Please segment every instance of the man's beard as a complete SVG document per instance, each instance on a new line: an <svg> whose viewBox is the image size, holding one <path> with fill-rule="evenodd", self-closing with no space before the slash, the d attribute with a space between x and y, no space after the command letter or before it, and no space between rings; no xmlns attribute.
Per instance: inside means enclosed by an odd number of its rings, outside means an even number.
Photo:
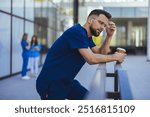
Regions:
<svg viewBox="0 0 150 117"><path fill-rule="evenodd" d="M92 35L97 37L98 36L100 35L100 31L99 34L91 25L90 27L90 31Z"/></svg>

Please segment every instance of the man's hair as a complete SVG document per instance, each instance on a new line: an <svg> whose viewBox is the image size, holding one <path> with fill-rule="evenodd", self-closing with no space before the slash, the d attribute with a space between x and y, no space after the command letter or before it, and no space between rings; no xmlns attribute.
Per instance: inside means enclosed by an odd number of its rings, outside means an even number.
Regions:
<svg viewBox="0 0 150 117"><path fill-rule="evenodd" d="M88 17L93 16L91 15L95 15L99 16L101 14L105 15L108 19L111 19L112 15L111 17L111 14L104 10L98 9L94 9L96 10L92 10L89 15Z"/></svg>

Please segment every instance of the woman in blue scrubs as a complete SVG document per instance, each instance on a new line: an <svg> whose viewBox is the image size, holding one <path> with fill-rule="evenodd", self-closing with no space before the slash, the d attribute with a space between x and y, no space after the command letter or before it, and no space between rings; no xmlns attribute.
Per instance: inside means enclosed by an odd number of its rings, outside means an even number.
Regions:
<svg viewBox="0 0 150 117"><path fill-rule="evenodd" d="M22 50L22 54L23 61L22 70L22 74L21 72L22 78L23 80L27 80L31 78L28 76L27 75L27 69L30 52L29 50L30 48L30 44L27 39L28 38L28 34L26 33L25 32L22 38L21 44L23 52Z"/></svg>
<svg viewBox="0 0 150 117"><path fill-rule="evenodd" d="M38 43L38 41L37 36L33 35L31 40L30 55L30 64L31 76L36 77L38 74L38 67L40 55L40 51L41 47L40 43Z"/></svg>

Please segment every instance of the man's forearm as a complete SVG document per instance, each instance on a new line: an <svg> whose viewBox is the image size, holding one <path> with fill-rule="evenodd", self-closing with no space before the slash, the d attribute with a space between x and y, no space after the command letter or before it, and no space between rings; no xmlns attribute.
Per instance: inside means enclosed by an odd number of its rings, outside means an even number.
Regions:
<svg viewBox="0 0 150 117"><path fill-rule="evenodd" d="M100 53L103 54L108 54L110 51L110 44L112 37L106 37L105 41L104 42L100 48Z"/></svg>
<svg viewBox="0 0 150 117"><path fill-rule="evenodd" d="M114 54L109 55L97 54L93 54L93 59L88 63L91 64L97 64L101 63L106 62L116 61L117 59L114 55Z"/></svg>

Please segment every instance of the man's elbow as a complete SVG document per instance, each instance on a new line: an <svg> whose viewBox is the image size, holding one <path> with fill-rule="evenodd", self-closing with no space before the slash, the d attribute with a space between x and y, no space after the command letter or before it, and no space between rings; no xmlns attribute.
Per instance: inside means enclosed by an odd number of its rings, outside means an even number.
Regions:
<svg viewBox="0 0 150 117"><path fill-rule="evenodd" d="M97 64L99 63L94 59L96 58L89 58L86 62L90 65Z"/></svg>

